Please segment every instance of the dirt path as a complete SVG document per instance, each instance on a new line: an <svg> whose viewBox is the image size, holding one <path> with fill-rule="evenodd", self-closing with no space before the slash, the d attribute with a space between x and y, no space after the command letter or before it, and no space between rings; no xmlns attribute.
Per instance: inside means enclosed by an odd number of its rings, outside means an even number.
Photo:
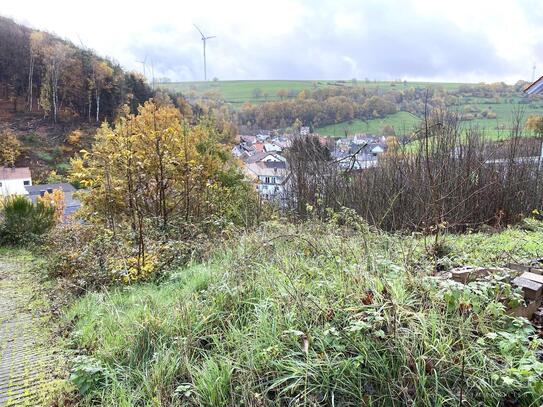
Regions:
<svg viewBox="0 0 543 407"><path fill-rule="evenodd" d="M50 332L47 326L47 315L39 310L46 308L40 294L38 279L31 269L32 257L27 253L16 251L0 252L0 406L38 406L43 405L45 396L48 392L48 384L59 365L59 358L51 344Z"/></svg>

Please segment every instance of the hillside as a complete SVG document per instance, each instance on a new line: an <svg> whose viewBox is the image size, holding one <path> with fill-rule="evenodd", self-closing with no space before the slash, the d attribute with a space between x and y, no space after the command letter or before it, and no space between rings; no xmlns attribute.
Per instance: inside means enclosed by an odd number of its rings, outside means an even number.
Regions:
<svg viewBox="0 0 543 407"><path fill-rule="evenodd" d="M181 92L192 100L212 101L219 100L238 112L238 124L256 128L287 128L298 119L304 125L312 126L317 133L336 137L364 132L382 135L394 133L399 136L409 135L423 117L425 100L432 107L444 107L461 115L465 128L477 126L494 138L508 136L514 115L519 111L525 118L530 115L543 115L543 102L540 97L527 98L522 91L526 83L519 81L516 85L494 84L472 84L458 83L378 81L287 81L272 80L268 81L227 81L164 83L160 87ZM310 105L312 101L318 102L321 108Z"/></svg>
<svg viewBox="0 0 543 407"><path fill-rule="evenodd" d="M378 89L386 90L404 86L404 82L382 81L356 81L324 80L240 80L226 81L219 80L215 81L176 82L162 83L158 86L168 89L181 92L190 96L203 96L207 93L217 93L228 103L241 105L246 102L255 103L262 103L267 101L282 100L278 94L279 90L287 90L287 97L296 97L301 91L306 90L320 89L328 87L344 87ZM467 84L457 83L419 82L408 82L409 86L436 88L442 88L452 90Z"/></svg>
<svg viewBox="0 0 543 407"><path fill-rule="evenodd" d="M152 91L140 75L124 71L118 64L99 56L91 50L82 48L49 33L32 29L0 16L0 132L11 131L21 143L21 154L15 164L21 166L30 166L38 180L46 178L49 171L65 172L69 158L82 148L89 146L100 123L113 120L121 105L126 103L134 113L139 105L152 96ZM77 136L68 137L74 130L78 131Z"/></svg>

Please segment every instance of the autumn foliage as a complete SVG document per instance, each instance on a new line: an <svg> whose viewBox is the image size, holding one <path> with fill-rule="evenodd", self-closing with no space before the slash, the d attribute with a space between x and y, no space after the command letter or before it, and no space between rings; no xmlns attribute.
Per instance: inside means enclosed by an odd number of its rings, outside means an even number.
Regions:
<svg viewBox="0 0 543 407"><path fill-rule="evenodd" d="M116 122L111 126L105 122L98 131L92 151L83 151L81 156L72 160L71 178L89 191L82 195L85 210L84 215L88 221L103 225L114 234L125 234L133 246L133 254L128 261L129 280L137 279L153 271L149 264L158 260L149 250L148 240L165 242L191 233L195 225L212 227L223 223L249 224L255 216L256 201L253 189L242 180L242 176L229 152L230 148L212 124L204 121L196 124L190 124L175 107L150 101L141 106L135 116L126 107Z"/></svg>

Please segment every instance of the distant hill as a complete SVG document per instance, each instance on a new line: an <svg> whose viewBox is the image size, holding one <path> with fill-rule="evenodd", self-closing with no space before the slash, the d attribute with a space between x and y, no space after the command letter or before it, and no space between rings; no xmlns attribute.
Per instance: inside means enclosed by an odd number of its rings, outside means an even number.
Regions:
<svg viewBox="0 0 543 407"><path fill-rule="evenodd" d="M543 115L543 100L539 97L527 97L522 91L527 82L518 81L515 85L475 83L414 82L407 81L333 80L295 81L281 80L229 81L217 80L205 82L180 82L160 83L160 87L183 93L190 100L221 100L238 112L239 125L255 130L259 128L278 128L289 127L298 118L303 125L309 125L319 134L340 137L346 134L369 133L388 135L392 130L397 135L409 135L420 121L424 110L424 104L426 97L431 107L441 106L457 112L462 116L464 127L477 126L496 138L509 135L513 114L519 110L526 117L530 115ZM376 112L367 107L374 105L382 106ZM385 109L383 103L393 104ZM374 103L367 102L372 98Z"/></svg>
<svg viewBox="0 0 543 407"><path fill-rule="evenodd" d="M217 80L215 81L174 82L160 83L160 87L184 93L187 97L200 97L220 95L226 102L233 104L242 104L246 102L255 103L261 103L280 100L287 98L295 98L301 91L306 90L322 89L328 87L353 87L373 89L379 88L384 91L405 86L428 87L440 87L448 90L457 89L461 86L470 84L460 83L418 82L354 80L347 81L343 80L239 80L225 81ZM277 94L282 90L286 90L286 96L282 97Z"/></svg>

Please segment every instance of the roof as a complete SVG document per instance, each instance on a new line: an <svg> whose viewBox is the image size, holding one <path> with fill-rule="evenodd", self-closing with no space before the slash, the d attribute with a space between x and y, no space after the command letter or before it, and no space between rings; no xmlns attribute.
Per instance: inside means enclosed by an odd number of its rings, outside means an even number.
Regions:
<svg viewBox="0 0 543 407"><path fill-rule="evenodd" d="M257 176L272 176L283 177L287 175L286 163L282 162L269 163L263 162L256 163L252 163L247 165L245 168Z"/></svg>
<svg viewBox="0 0 543 407"><path fill-rule="evenodd" d="M61 189L64 193L64 215L67 216L71 215L75 212L81 207L81 202L72 194L77 191L71 184L67 183L52 183L50 184L45 184L29 186L24 186L28 193L28 197L31 201L36 202L43 193L48 190L56 190Z"/></svg>
<svg viewBox="0 0 543 407"><path fill-rule="evenodd" d="M264 149L266 152L277 151L281 151L282 149L281 147L273 143L264 143Z"/></svg>
<svg viewBox="0 0 543 407"><path fill-rule="evenodd" d="M28 179L32 178L31 177L31 173L29 167L0 167L0 179L3 180Z"/></svg>
<svg viewBox="0 0 543 407"><path fill-rule="evenodd" d="M44 184L29 186L25 186L25 188L30 195L39 195L41 191L46 191L49 189L60 189L64 192L73 192L76 190L71 184L67 183L53 183L49 184Z"/></svg>
<svg viewBox="0 0 543 407"><path fill-rule="evenodd" d="M240 142L244 142L250 144L252 144L256 142L256 136L244 135L240 135L239 138L240 138Z"/></svg>
<svg viewBox="0 0 543 407"><path fill-rule="evenodd" d="M258 152L249 157L244 161L248 164L255 163L264 160L267 156L271 156L277 159L277 160L284 161L284 158L277 154L272 152Z"/></svg>
<svg viewBox="0 0 543 407"><path fill-rule="evenodd" d="M543 93L543 76L542 76L526 88L525 88L524 92L530 95Z"/></svg>

